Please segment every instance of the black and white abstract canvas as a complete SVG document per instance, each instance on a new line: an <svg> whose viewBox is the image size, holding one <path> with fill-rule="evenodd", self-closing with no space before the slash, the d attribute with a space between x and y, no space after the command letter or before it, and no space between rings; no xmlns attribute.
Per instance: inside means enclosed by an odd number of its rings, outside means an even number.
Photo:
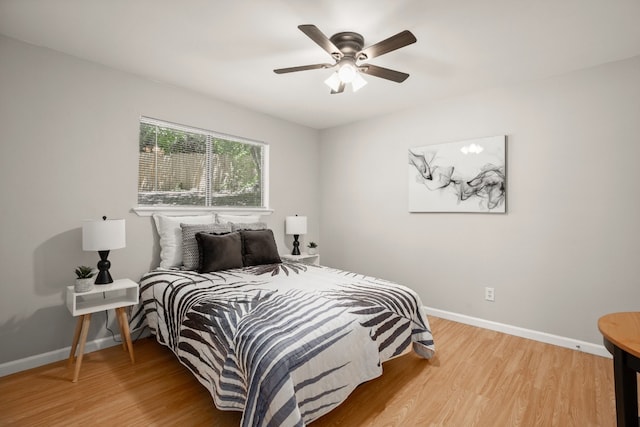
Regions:
<svg viewBox="0 0 640 427"><path fill-rule="evenodd" d="M506 137L502 135L448 143L409 148L408 154L409 198L409 212L461 212L506 213L506 183L505 179L506 155Z"/></svg>

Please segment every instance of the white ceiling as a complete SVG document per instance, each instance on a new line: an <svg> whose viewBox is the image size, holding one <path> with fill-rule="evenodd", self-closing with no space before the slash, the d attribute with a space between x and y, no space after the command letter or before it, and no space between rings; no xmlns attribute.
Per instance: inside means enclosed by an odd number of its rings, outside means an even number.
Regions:
<svg viewBox="0 0 640 427"><path fill-rule="evenodd" d="M640 0L256 0L0 0L0 34L97 62L115 68L203 93L225 101L318 129L331 127L408 108L441 98L499 85L540 78L640 55ZM330 62L329 55L297 29L298 24L315 24L328 36L341 31L355 31L364 35L366 47L408 28L418 38L417 43L374 59L370 63L410 73L409 79L401 84L367 76L368 85L357 93L330 94L323 82L331 70L317 70L281 75L273 73L274 68Z"/></svg>

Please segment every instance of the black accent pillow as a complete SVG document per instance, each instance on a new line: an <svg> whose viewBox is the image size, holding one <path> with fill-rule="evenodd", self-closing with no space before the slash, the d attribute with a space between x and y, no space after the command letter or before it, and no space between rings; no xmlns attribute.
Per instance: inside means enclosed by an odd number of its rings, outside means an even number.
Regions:
<svg viewBox="0 0 640 427"><path fill-rule="evenodd" d="M268 229L264 230L240 230L242 238L243 262L244 266L251 266L267 264L274 264L282 262L278 253L277 247L272 230Z"/></svg>
<svg viewBox="0 0 640 427"><path fill-rule="evenodd" d="M194 234L201 232L211 234L223 234L230 233L232 230L230 224L185 224L181 223L180 227L182 231L182 260L183 264L182 269L187 270L198 270L199 261L199 248Z"/></svg>
<svg viewBox="0 0 640 427"><path fill-rule="evenodd" d="M198 273L204 273L243 267L242 244L242 238L238 232L221 235L208 234L200 232L195 235L198 244L199 254L199 258Z"/></svg>

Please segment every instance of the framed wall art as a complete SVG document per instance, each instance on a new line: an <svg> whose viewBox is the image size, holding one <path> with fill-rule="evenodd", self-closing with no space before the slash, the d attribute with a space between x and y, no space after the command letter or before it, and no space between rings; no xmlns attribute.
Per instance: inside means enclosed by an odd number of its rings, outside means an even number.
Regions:
<svg viewBox="0 0 640 427"><path fill-rule="evenodd" d="M410 148L408 154L409 212L441 212L506 213L506 136L502 135L441 144L429 145Z"/></svg>

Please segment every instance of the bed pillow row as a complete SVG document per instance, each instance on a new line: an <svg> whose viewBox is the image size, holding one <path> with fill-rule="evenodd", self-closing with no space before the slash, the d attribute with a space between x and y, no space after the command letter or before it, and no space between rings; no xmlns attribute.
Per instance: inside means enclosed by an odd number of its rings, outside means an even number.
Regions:
<svg viewBox="0 0 640 427"><path fill-rule="evenodd" d="M201 232L195 234L199 252L199 259L198 272L205 273L257 265L281 263L272 230L267 229L263 230L242 230L220 235Z"/></svg>
<svg viewBox="0 0 640 427"><path fill-rule="evenodd" d="M159 238L160 250L160 268L168 269L182 266L184 261L183 240L181 225L204 225L217 224L222 228L215 228L221 232L232 232L235 226L246 225L258 222L260 218L258 215L237 215L215 214L188 216L171 216L159 215L153 214L154 221ZM194 232L189 242L186 243L190 250L187 260L190 269L195 269L197 266L197 255L195 252L197 245Z"/></svg>
<svg viewBox="0 0 640 427"><path fill-rule="evenodd" d="M195 237L197 233L203 233L217 235L231 233L232 231L249 230L263 230L267 228L266 223L260 222L254 223L244 223L236 224L232 223L220 224L198 224L194 225L184 224L179 224L182 231L182 248L183 256L182 269L187 270L197 270L200 264L199 253L199 242L197 242Z"/></svg>

